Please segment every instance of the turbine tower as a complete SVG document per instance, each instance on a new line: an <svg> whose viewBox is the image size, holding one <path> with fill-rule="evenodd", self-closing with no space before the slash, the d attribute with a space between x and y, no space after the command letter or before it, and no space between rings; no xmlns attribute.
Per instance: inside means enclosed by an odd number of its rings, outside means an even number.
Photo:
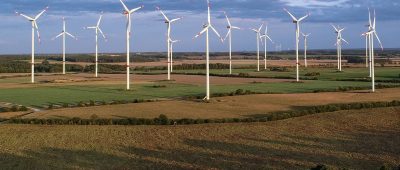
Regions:
<svg viewBox="0 0 400 170"><path fill-rule="evenodd" d="M156 8L163 16L165 20L164 22L167 24L167 52L167 58L168 72L167 79L170 80L171 80L172 59L171 56L172 54L170 50L172 49L171 46L171 25L172 23L177 21L181 19L182 18L178 18L170 20L165 14L159 7L156 7Z"/></svg>
<svg viewBox="0 0 400 170"><path fill-rule="evenodd" d="M47 11L48 7L46 7L46 8L39 13L39 14L34 17L30 17L24 14L17 12L16 13L16 14L21 16L25 18L30 22L31 22L32 26L32 44L31 69L31 83L35 83L35 71L34 73L35 65L35 31L36 29L37 33L39 44L41 40L40 39L39 27L38 26L37 21L41 16L42 15Z"/></svg>
<svg viewBox="0 0 400 170"><path fill-rule="evenodd" d="M383 46L377 33L376 28L376 14L374 9L374 15L373 22L371 22L371 18L370 16L370 21L371 25L370 30L366 33L364 34L367 34L369 38L369 53L370 57L369 57L371 60L370 64L371 72L372 88L372 92L375 92L375 62L374 46L374 42L375 36L378 41L383 52Z"/></svg>
<svg viewBox="0 0 400 170"><path fill-rule="evenodd" d="M266 24L265 33L260 37L263 38L264 38L264 43L265 41L264 46L264 67L265 65L264 69L267 70L267 39L271 41L271 43L274 43L272 39L269 37L268 32L268 27ZM262 43L262 38L261 41Z"/></svg>
<svg viewBox="0 0 400 170"><path fill-rule="evenodd" d="M131 28L131 15L135 12L144 7L143 5L139 7L135 8L131 10L128 8L122 0L120 0L121 3L124 9L123 14L126 15L127 19L126 32L126 41L127 57L127 61L126 65L127 71L126 80L127 78L127 83L126 90L130 90L130 46Z"/></svg>
<svg viewBox="0 0 400 170"><path fill-rule="evenodd" d="M194 37L195 39L204 33L206 33L206 97L203 99L209 101L210 99L210 79L209 58L209 29L211 28L214 33L220 38L221 42L223 42L223 40L220 35L214 27L212 26L211 21L211 16L210 11L211 5L209 0L207 0L208 6L208 19L207 24L203 25L203 30Z"/></svg>
<svg viewBox="0 0 400 170"><path fill-rule="evenodd" d="M256 33L257 47L257 71L260 71L260 60L259 62L260 54L260 47L259 43L260 45L261 34L261 30L264 24L263 24L258 28L260 29L250 29L252 30Z"/></svg>
<svg viewBox="0 0 400 170"><path fill-rule="evenodd" d="M286 9L284 9L290 16L293 19L293 23L296 24L296 81L299 82L299 64L300 66L299 59L299 44L300 28L300 22L307 18L310 14L308 14L299 19L298 19L293 15Z"/></svg>
<svg viewBox="0 0 400 170"><path fill-rule="evenodd" d="M224 42L229 36L229 60L230 70L229 74L232 74L232 29L236 29L240 30L240 28L235 26L232 26L230 20L227 15L226 12L224 12L228 25L227 27L228 31L224 39Z"/></svg>
<svg viewBox="0 0 400 170"><path fill-rule="evenodd" d="M65 76L66 72L66 35L67 35L76 40L78 39L70 33L66 31L66 22L64 16L63 18L63 29L61 33L52 39L54 40L62 36L63 40L62 38L63 46L63 73Z"/></svg>
<svg viewBox="0 0 400 170"><path fill-rule="evenodd" d="M171 68L170 70L172 74L173 70L173 45L176 43L180 42L180 40L173 40L169 39L170 45L170 52L171 66L170 64Z"/></svg>
<svg viewBox="0 0 400 170"><path fill-rule="evenodd" d="M344 39L343 39L342 35L342 31L346 30L344 29L346 28L340 28L340 26L335 26L332 24L331 24L334 29L335 29L335 33L337 34L337 40L335 44L337 47L337 51L338 65L338 69L341 73L342 69L342 43L344 42L348 44L350 43Z"/></svg>
<svg viewBox="0 0 400 170"><path fill-rule="evenodd" d="M312 34L308 33L310 34L306 34L302 33L302 35L304 39L304 57L305 67L308 67L307 58L307 51L308 45L307 43L308 37Z"/></svg>
<svg viewBox="0 0 400 170"><path fill-rule="evenodd" d="M100 27L100 26L102 19L102 15L103 17L102 13L99 18L96 26L86 27L86 29L94 29L95 31L95 76L97 79L98 75L98 34L100 33L105 40L106 41L107 41L106 37Z"/></svg>

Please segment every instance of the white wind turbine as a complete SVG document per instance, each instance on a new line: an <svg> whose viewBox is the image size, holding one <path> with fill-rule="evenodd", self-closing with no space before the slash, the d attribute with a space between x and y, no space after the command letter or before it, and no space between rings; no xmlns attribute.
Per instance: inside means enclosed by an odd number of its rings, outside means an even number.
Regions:
<svg viewBox="0 0 400 170"><path fill-rule="evenodd" d="M66 22L64 16L63 18L63 29L61 33L52 39L54 40L62 36L63 40L62 39L63 45L63 74L66 74L66 35L70 36L71 37L76 40L78 39L70 33L66 31Z"/></svg>
<svg viewBox="0 0 400 170"><path fill-rule="evenodd" d="M171 40L170 38L169 42L170 40L170 55L171 63L170 67L171 65L170 71L173 72L173 45L176 43L180 42L180 40Z"/></svg>
<svg viewBox="0 0 400 170"><path fill-rule="evenodd" d="M296 79L298 83L299 81L299 64L300 66L299 59L299 44L300 28L300 22L307 18L310 14L308 14L299 19L298 19L293 15L286 9L284 9L290 16L293 20L293 24L294 22L296 25Z"/></svg>
<svg viewBox="0 0 400 170"><path fill-rule="evenodd" d="M217 30L212 26L211 21L210 7L211 8L210 2L211 1L207 0L208 6L208 17L207 24L203 25L204 29L193 38L196 38L203 34L204 33L206 33L206 96L204 99L208 101L210 100L210 78L209 73L210 75L209 62L209 29L211 28L216 35L220 38L221 42L223 42L223 40Z"/></svg>
<svg viewBox="0 0 400 170"><path fill-rule="evenodd" d="M267 39L271 41L271 43L274 43L272 39L269 37L268 32L268 27L266 24L265 33L260 37L263 38L264 38L264 68L266 71L267 67ZM262 43L262 38L261 41Z"/></svg>
<svg viewBox="0 0 400 170"><path fill-rule="evenodd" d="M99 18L96 26L86 27L86 29L95 29L95 77L98 77L98 37L99 31L100 33L103 37L105 40L106 41L107 41L106 37L100 27L100 26L102 19L103 15L101 14Z"/></svg>
<svg viewBox="0 0 400 170"><path fill-rule="evenodd" d="M308 43L307 45L308 41L307 43L308 38L311 34L312 33L306 34L302 33L302 35L304 39L304 58L305 62L304 60L305 64L305 67L308 67L307 58L307 53Z"/></svg>
<svg viewBox="0 0 400 170"><path fill-rule="evenodd" d="M344 39L343 39L342 35L342 31L346 30L344 29L346 28L340 28L338 25L337 27L332 24L331 24L334 29L335 29L335 33L337 34L337 40L335 45L337 46L337 50L338 64L338 70L341 71L342 71L342 43L344 42L348 44L350 43Z"/></svg>
<svg viewBox="0 0 400 170"><path fill-rule="evenodd" d="M259 61L260 55L260 47L259 43L260 45L261 34L261 30L264 24L263 24L258 28L260 29L250 29L252 30L256 33L257 47L257 71L260 71L260 59Z"/></svg>
<svg viewBox="0 0 400 170"><path fill-rule="evenodd" d="M224 39L224 42L229 36L229 57L230 73L228 74L232 74L232 29L236 29L240 30L240 28L235 26L232 26L230 20L227 15L226 12L224 12L228 25L227 27L228 31Z"/></svg>
<svg viewBox="0 0 400 170"><path fill-rule="evenodd" d="M172 23L177 21L181 19L182 18L178 18L170 20L165 14L159 7L156 7L156 8L163 16L165 20L164 22L167 24L167 43L167 60L168 72L167 79L170 80L171 80L172 64L172 60L171 56L172 54L170 50L172 49L171 46L171 25Z"/></svg>
<svg viewBox="0 0 400 170"><path fill-rule="evenodd" d="M367 34L369 38L369 53L370 57L369 57L371 61L370 64L371 71L372 87L372 92L375 92L375 62L374 46L374 42L375 36L378 41L382 50L383 50L383 46L377 33L376 28L376 14L374 9L374 15L373 22L371 22L371 16L370 19L370 26L371 24L370 30L366 33L364 34Z"/></svg>
<svg viewBox="0 0 400 170"><path fill-rule="evenodd" d="M31 69L31 83L34 83L35 81L34 71L35 67L35 32L36 29L39 43L40 43L40 35L38 26L37 21L40 17L48 8L47 6L44 10L43 10L37 15L33 18L18 12L16 12L16 14L22 16L28 20L32 25L32 44Z"/></svg>
<svg viewBox="0 0 400 170"><path fill-rule="evenodd" d="M127 19L126 32L126 41L127 57L127 61L126 65L127 69L127 76L126 74L127 83L126 90L130 90L130 46L131 28L131 24L132 26L131 19L131 15L135 12L144 7L143 5L141 6L130 10L125 4L122 0L120 0L121 3L124 9L124 10L123 14L126 15Z"/></svg>

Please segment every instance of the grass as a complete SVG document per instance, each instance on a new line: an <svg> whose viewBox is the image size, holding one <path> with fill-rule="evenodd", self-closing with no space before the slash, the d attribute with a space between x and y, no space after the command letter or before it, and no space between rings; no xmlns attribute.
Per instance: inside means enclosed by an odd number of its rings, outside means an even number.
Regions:
<svg viewBox="0 0 400 170"><path fill-rule="evenodd" d="M100 85L74 86L57 86L26 88L0 89L0 93L2 97L1 101L24 105L27 106L35 106L40 107L44 105L68 103L74 104L81 101L103 101L122 100L145 99L173 98L187 96L203 96L205 90L203 86L188 85L165 82L152 85L135 85L131 91L125 91L123 85L108 85L110 86ZM263 93L303 93L312 92L316 90L333 90L339 87L345 87L349 86L356 87L367 87L371 84L367 82L356 82L346 81L342 82L336 81L307 81L303 83L293 83L289 82L281 83L256 83L237 85L215 85L211 87L211 93L227 93L235 91L238 89L251 90L252 92ZM164 87L162 88L153 88L159 85Z"/></svg>
<svg viewBox="0 0 400 170"><path fill-rule="evenodd" d="M178 126L48 126L26 125L0 125L0 163L3 169L147 169L241 169L245 167L249 169L308 169L319 164L324 164L337 169L345 168L350 169L377 169L384 164L396 167L400 162L399 153L400 131L398 115L400 108L383 108L377 109L354 111L345 111L308 116L280 121L264 123Z"/></svg>
<svg viewBox="0 0 400 170"><path fill-rule="evenodd" d="M302 67L300 70L300 76L304 78L306 73L314 72L318 72L322 75L318 76L318 80L329 80L344 79L365 78L369 76L369 70L366 68L343 68L343 72L339 72L334 68L306 68ZM266 71L262 70L258 72L254 69L234 69L233 72L236 75L240 73L248 73L252 76L277 77L289 77L296 78L295 68L289 68L289 72ZM400 69L397 67L376 67L376 80L383 80L400 79L399 75L400 73ZM200 73L205 74L205 70L175 70L175 73ZM212 69L209 73L216 74L229 74L229 70L219 69ZM157 71L145 72L136 72L139 73L149 73L160 74L166 72L163 70L155 70Z"/></svg>

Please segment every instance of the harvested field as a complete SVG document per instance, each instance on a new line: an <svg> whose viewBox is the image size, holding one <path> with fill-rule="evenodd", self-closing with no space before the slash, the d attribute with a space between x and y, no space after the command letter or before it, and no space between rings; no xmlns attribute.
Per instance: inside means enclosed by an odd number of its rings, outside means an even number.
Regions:
<svg viewBox="0 0 400 170"><path fill-rule="evenodd" d="M362 102L399 100L400 93L400 89L383 89L375 93L362 92L320 93L292 94L274 94L252 95L214 98L211 103L207 103L188 101L165 101L153 103L145 103L117 105L102 106L83 108L75 108L51 110L33 113L23 118L70 118L74 117L89 118L94 114L102 118L123 118L127 117L148 118L157 118L160 114L164 114L171 118L240 118L247 117L258 114L265 114L270 112L290 110L299 107L343 103Z"/></svg>
<svg viewBox="0 0 400 170"><path fill-rule="evenodd" d="M25 125L0 125L0 163L4 169L65 169L169 169L308 169L319 164L324 164L334 168L363 169L377 169L384 164L395 166L400 165L400 121L399 108L382 108L373 110L345 111L314 115L274 122L246 124L224 124L181 126L47 126Z"/></svg>

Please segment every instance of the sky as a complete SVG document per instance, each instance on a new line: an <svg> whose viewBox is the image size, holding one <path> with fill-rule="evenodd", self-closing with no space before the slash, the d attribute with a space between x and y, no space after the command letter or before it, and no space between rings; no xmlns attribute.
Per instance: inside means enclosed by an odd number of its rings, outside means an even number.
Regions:
<svg viewBox="0 0 400 170"><path fill-rule="evenodd" d="M365 39L360 35L367 30L368 16L368 8L375 9L377 17L377 31L385 48L399 48L400 44L396 41L400 36L397 32L400 27L400 0L395 0L211 0L211 7L212 23L224 38L227 31L227 24L223 11L227 13L231 19L232 24L243 29L233 31L233 51L253 51L257 50L256 41L256 34L249 28L257 28L263 23L267 23L270 37L274 40L275 44L269 43L267 48L272 52L277 44L282 44L282 50L293 50L295 46L295 27L288 14L284 12L283 8L290 10L295 16L300 17L309 12L312 15L301 24L301 31L305 33L312 33L307 42L310 49L335 49L334 45L336 36L330 23L346 28L342 36L351 43L342 48L365 48ZM49 5L49 9L38 21L42 42L36 46L37 53L55 54L61 53L62 47L61 39L51 40L62 31L62 16L67 18L67 31L77 36L78 40L67 38L67 53L93 53L95 49L94 30L85 30L84 27L95 25L102 11L104 15L101 27L108 39L107 43L100 38L99 51L103 53L123 53L126 49L125 31L126 19L122 13L123 9L119 0L0 0L0 54L29 54L31 49L31 24L24 18L14 13L18 11L30 16L35 16L45 7ZM133 25L132 29L131 52L163 52L167 50L166 39L166 26L162 17L155 7L159 6L166 13L169 18L184 17L172 25L172 38L182 41L174 45L174 51L185 52L201 52L205 50L205 36L193 40L193 38L202 28L207 19L207 5L206 0L125 0L128 7L133 9L144 4L144 8L132 15ZM210 34L211 52L223 52L228 50L227 42L221 43L214 34Z"/></svg>

